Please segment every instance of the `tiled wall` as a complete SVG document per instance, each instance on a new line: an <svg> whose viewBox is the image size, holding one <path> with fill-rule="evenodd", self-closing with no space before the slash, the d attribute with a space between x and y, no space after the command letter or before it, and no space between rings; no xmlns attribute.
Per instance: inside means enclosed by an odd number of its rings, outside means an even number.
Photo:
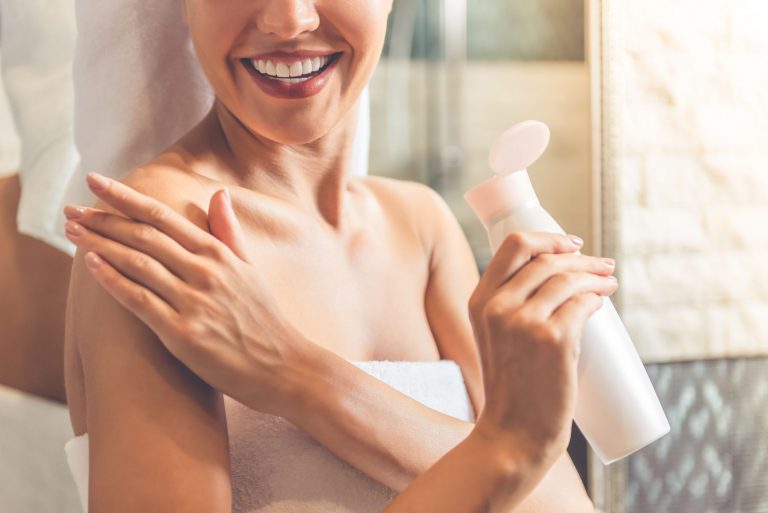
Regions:
<svg viewBox="0 0 768 513"><path fill-rule="evenodd" d="M623 511L630 513L761 513L768 511L768 358L713 360L649 365L649 374L663 403L672 428L670 434L629 458Z"/></svg>
<svg viewBox="0 0 768 513"><path fill-rule="evenodd" d="M610 58L607 64L609 117L614 123L607 129L620 135L613 140L610 178L613 210L604 222L613 234L623 318L646 362L762 354L768 352L768 177L765 168L768 157L768 30L768 3L756 0L649 0L642 2L606 1L613 15L606 27Z"/></svg>

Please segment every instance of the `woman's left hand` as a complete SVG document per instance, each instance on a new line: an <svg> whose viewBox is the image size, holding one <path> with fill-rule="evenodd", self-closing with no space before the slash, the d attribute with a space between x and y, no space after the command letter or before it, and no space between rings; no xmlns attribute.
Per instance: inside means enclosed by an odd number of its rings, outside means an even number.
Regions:
<svg viewBox="0 0 768 513"><path fill-rule="evenodd" d="M95 195L127 217L93 208L70 205L65 206L68 238L86 251L85 262L95 278L113 297L152 329L169 351L211 386L256 410L289 418L293 413L285 410L296 404L295 395L306 381L297 363L300 357L316 346L300 334L279 310L266 284L246 253L245 239L226 190L217 191L211 199L209 211L210 234L166 205L120 182L89 172L88 183Z"/></svg>

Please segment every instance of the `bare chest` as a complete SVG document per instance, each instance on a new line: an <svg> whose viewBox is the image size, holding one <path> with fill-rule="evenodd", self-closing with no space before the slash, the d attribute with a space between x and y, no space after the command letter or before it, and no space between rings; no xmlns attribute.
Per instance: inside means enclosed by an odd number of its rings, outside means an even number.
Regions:
<svg viewBox="0 0 768 513"><path fill-rule="evenodd" d="M270 255L263 255L260 261L265 262L265 275L279 308L301 333L314 342L349 360L438 360L440 356L425 313L424 297L428 276L428 260L420 249L399 243L394 245L383 239L366 241L352 257L314 241L282 251L273 250Z"/></svg>

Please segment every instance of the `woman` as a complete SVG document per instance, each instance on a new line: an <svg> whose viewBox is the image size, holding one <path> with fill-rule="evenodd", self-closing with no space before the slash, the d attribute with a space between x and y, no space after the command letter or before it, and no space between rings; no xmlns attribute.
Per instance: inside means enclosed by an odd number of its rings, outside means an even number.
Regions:
<svg viewBox="0 0 768 513"><path fill-rule="evenodd" d="M87 436L90 511L155 510L246 511L247 490L231 500L233 485L224 401L218 389L253 409L287 418L353 466L400 492L419 475L417 481L388 506L392 512L418 506L443 511L480 511L492 495L496 507L524 511L582 511L591 506L564 451L574 394L575 337L588 314L598 309L597 295L613 292L612 268L599 259L573 254L578 248L563 237L542 234L511 237L480 282L466 240L441 198L422 185L373 177L350 179L346 168L355 125L354 106L380 55L391 1L185 1L184 12L200 62L217 95L214 107L202 122L154 160L131 173L122 183L153 198L140 198L118 182L90 183L101 200L95 208L147 222L137 227L120 217L83 209L79 223L69 222L72 241L78 244L70 289L67 338L67 392L75 434ZM478 428L424 407L348 364L350 360L434 361L446 356L460 365L478 417ZM109 281L111 266L81 249L92 248L144 287L138 303L119 293L134 282ZM477 457L472 476L480 481L458 499L457 456ZM523 382L537 391L532 405L519 396ZM258 509L280 511L279 500ZM473 334L484 356L482 373ZM497 344L513 337L514 351ZM508 287L500 287L513 273L519 278ZM472 326L465 322L469 295ZM538 253L568 253L532 259ZM114 233L115 242L97 235ZM454 450L425 472L453 446Z"/></svg>

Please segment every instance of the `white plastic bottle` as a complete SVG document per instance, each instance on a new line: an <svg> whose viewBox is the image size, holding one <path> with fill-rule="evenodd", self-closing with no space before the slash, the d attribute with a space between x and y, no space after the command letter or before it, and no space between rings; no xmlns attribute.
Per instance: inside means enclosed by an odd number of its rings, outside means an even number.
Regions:
<svg viewBox="0 0 768 513"><path fill-rule="evenodd" d="M625 457L655 441L670 431L670 426L658 398L636 350L610 299L605 296L603 307L590 317L582 334L580 358L578 365L578 397L574 420L603 463L608 464ZM540 204L531 183L526 169L541 156L549 143L549 128L539 121L525 121L510 128L502 134L491 150L490 165L497 175L468 191L464 196L487 230L494 255L509 233L516 231L540 231L564 234L564 230Z"/></svg>

